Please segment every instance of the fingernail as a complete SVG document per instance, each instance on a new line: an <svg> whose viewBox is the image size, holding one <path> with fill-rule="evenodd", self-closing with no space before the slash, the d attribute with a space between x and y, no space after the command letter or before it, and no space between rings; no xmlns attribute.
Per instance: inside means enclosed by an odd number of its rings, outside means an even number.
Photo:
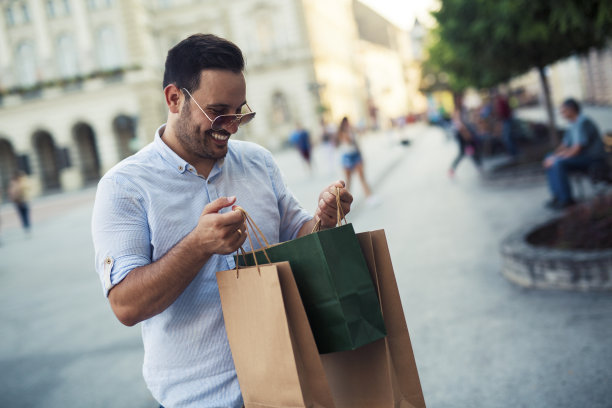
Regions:
<svg viewBox="0 0 612 408"><path fill-rule="evenodd" d="M231 197L227 197L227 199L228 201L232 201L236 200L236 196L229 196Z"/></svg>

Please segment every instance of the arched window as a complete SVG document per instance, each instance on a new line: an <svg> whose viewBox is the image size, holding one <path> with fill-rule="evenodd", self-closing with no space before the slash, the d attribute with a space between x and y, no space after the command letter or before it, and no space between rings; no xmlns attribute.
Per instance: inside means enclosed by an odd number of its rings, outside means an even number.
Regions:
<svg viewBox="0 0 612 408"><path fill-rule="evenodd" d="M63 77L73 77L77 75L79 70L78 68L77 53L75 49L73 37L68 34L62 34L57 41L57 61L60 75Z"/></svg>
<svg viewBox="0 0 612 408"><path fill-rule="evenodd" d="M34 47L30 42L23 42L17 47L16 56L16 72L19 83L23 86L31 86L37 82L37 70L36 57Z"/></svg>
<svg viewBox="0 0 612 408"><path fill-rule="evenodd" d="M103 69L111 69L119 67L122 63L122 59L120 50L120 46L118 42L116 32L114 28L110 26L104 26L97 31L96 40L97 55L99 67Z"/></svg>

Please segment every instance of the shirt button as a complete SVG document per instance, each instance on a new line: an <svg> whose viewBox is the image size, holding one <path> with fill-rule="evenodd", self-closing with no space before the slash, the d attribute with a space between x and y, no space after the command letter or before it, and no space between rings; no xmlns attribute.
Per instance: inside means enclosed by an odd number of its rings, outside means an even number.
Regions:
<svg viewBox="0 0 612 408"><path fill-rule="evenodd" d="M112 261L110 257L106 257L105 259L105 263L107 264L111 264Z"/></svg>
<svg viewBox="0 0 612 408"><path fill-rule="evenodd" d="M183 171L183 166L180 166L178 167L179 171Z"/></svg>

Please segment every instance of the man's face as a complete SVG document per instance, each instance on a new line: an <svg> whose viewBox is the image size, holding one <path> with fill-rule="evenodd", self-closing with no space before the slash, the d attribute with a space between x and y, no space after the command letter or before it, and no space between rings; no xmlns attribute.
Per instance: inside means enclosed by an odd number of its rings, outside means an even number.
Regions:
<svg viewBox="0 0 612 408"><path fill-rule="evenodd" d="M562 105L560 109L561 114L567 121L572 122L577 118L577 113L571 108L565 105Z"/></svg>
<svg viewBox="0 0 612 408"><path fill-rule="evenodd" d="M182 147L188 154L193 155L198 159L219 159L224 157L227 152L228 138L238 130L238 124L232 124L216 131L211 129L211 122L200 110L193 100L190 99L183 104L176 129L177 138ZM190 93L210 119L214 120L218 115L240 113L242 107L246 102L246 86L243 74L224 70L206 70L201 73L200 87Z"/></svg>

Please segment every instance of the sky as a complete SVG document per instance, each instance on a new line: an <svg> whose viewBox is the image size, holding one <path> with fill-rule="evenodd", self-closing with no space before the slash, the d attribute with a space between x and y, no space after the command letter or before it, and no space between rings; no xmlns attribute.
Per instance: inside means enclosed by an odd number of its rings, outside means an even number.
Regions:
<svg viewBox="0 0 612 408"><path fill-rule="evenodd" d="M412 27L415 16L419 17L422 22L426 25L430 24L431 17L428 17L428 11L436 6L436 0L359 0L364 4L370 7L402 29L407 29Z"/></svg>

